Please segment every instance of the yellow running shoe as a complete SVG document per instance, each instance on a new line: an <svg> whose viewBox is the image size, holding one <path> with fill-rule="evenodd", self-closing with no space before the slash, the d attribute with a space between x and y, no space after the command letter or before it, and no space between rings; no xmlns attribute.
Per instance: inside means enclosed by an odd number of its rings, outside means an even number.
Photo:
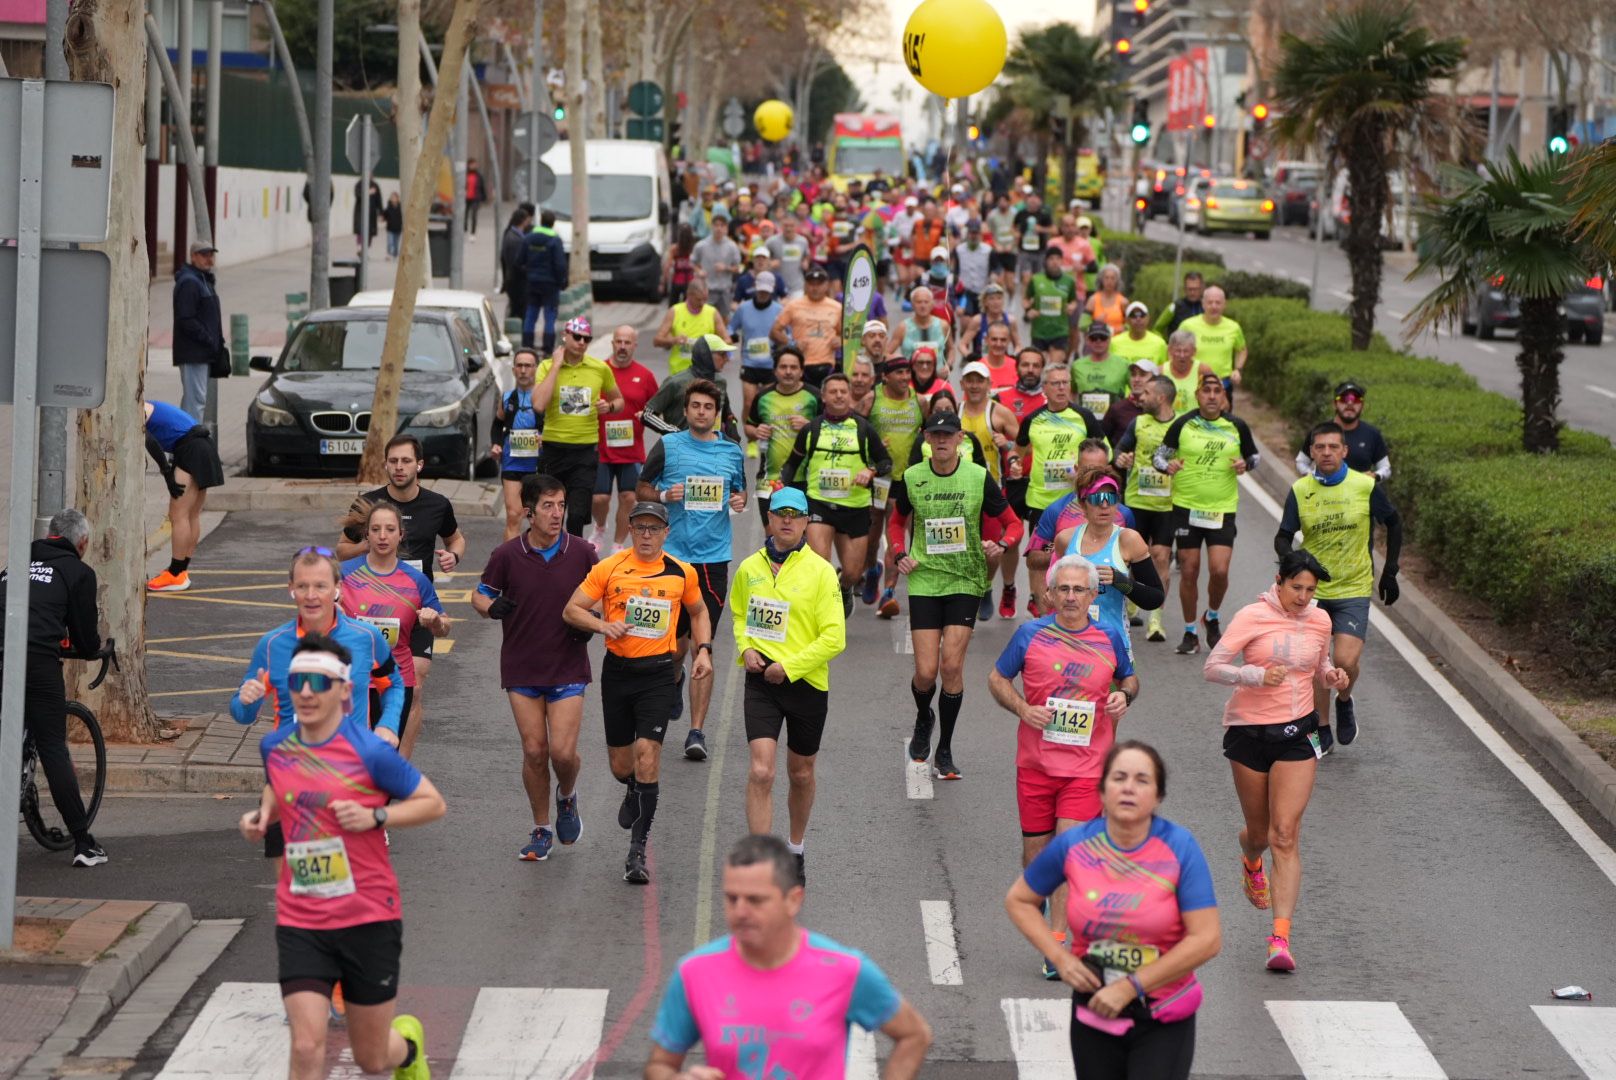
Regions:
<svg viewBox="0 0 1616 1080"><path fill-rule="evenodd" d="M415 1057L409 1066L393 1069L393 1080L430 1080L430 1073L425 1045L423 1028L419 1019L412 1015L401 1015L394 1018L391 1027L415 1047Z"/></svg>
<svg viewBox="0 0 1616 1080"><path fill-rule="evenodd" d="M1247 867L1242 857L1241 863L1243 890L1246 897L1253 906L1261 910L1267 910L1270 906L1270 891L1262 865L1254 870Z"/></svg>

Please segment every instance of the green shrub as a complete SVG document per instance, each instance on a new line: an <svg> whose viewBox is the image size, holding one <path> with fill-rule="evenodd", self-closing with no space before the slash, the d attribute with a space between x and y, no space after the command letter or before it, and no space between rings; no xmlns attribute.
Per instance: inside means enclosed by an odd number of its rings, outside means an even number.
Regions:
<svg viewBox="0 0 1616 1080"><path fill-rule="evenodd" d="M1164 263L1155 263L1145 266L1134 275L1131 287L1125 286L1124 291L1130 300L1142 301L1150 308L1152 324L1158 315L1171 304L1174 293L1174 264L1169 261ZM1198 270L1210 280L1223 273L1223 268L1219 265L1204 263L1185 263L1180 270L1180 274Z"/></svg>
<svg viewBox="0 0 1616 1080"><path fill-rule="evenodd" d="M1121 266L1123 275L1122 291L1132 299L1135 277L1145 266L1157 263L1173 264L1177 250L1175 244L1146 238L1129 232L1114 232L1102 229L1100 235L1103 245L1104 261L1117 263ZM1183 253L1184 262L1209 264L1220 269L1224 266L1223 257L1215 251L1186 247Z"/></svg>
<svg viewBox="0 0 1616 1080"><path fill-rule="evenodd" d="M1285 277L1270 274L1249 272L1235 269L1222 271L1220 275L1209 277L1209 281L1221 284L1230 300L1236 297L1278 297L1308 301L1311 295L1308 286Z"/></svg>
<svg viewBox="0 0 1616 1080"><path fill-rule="evenodd" d="M1241 325L1249 342L1263 337L1269 326L1298 317L1309 312L1307 302L1294 299L1262 297L1232 298L1225 313Z"/></svg>

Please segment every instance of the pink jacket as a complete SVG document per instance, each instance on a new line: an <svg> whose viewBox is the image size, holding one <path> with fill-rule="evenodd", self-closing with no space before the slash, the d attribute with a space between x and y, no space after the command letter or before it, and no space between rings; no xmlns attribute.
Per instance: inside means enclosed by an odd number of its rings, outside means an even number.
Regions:
<svg viewBox="0 0 1616 1080"><path fill-rule="evenodd" d="M1314 603L1295 616L1286 614L1280 604L1276 587L1270 587L1259 599L1238 612L1207 659L1203 670L1207 681L1236 687L1224 710L1224 726L1288 723L1313 713L1313 680L1323 681L1336 668L1330 663L1331 623L1329 616ZM1262 685L1266 669L1279 664L1287 669L1286 681L1277 686Z"/></svg>

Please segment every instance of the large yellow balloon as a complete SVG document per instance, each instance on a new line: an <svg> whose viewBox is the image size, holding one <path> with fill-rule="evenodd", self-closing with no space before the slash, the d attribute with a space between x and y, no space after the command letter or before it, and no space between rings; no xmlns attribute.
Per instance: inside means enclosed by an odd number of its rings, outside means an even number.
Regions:
<svg viewBox="0 0 1616 1080"><path fill-rule="evenodd" d="M761 103L754 112L754 125L761 138L770 142L777 142L785 138L791 131L794 117L792 107L783 101L770 99Z"/></svg>
<svg viewBox="0 0 1616 1080"><path fill-rule="evenodd" d="M963 98L979 93L991 84L1003 68L1007 53L1007 31L997 11L985 0L925 0L915 10L906 24L903 42L904 61L913 77L925 88L945 98Z"/></svg>

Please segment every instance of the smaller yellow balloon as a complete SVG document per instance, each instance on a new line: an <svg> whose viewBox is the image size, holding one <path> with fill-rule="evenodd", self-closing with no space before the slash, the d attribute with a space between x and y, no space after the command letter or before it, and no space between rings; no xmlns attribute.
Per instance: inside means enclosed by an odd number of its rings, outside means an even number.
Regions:
<svg viewBox="0 0 1616 1080"><path fill-rule="evenodd" d="M785 138L791 131L794 115L791 106L781 100L772 99L762 102L755 111L753 119L755 128L762 139L771 142L777 142Z"/></svg>
<svg viewBox="0 0 1616 1080"><path fill-rule="evenodd" d="M924 0L912 13L904 30L903 59L913 77L925 88L947 99L974 96L992 83L1003 68L1007 54L1007 34L1002 18L987 0Z"/></svg>

